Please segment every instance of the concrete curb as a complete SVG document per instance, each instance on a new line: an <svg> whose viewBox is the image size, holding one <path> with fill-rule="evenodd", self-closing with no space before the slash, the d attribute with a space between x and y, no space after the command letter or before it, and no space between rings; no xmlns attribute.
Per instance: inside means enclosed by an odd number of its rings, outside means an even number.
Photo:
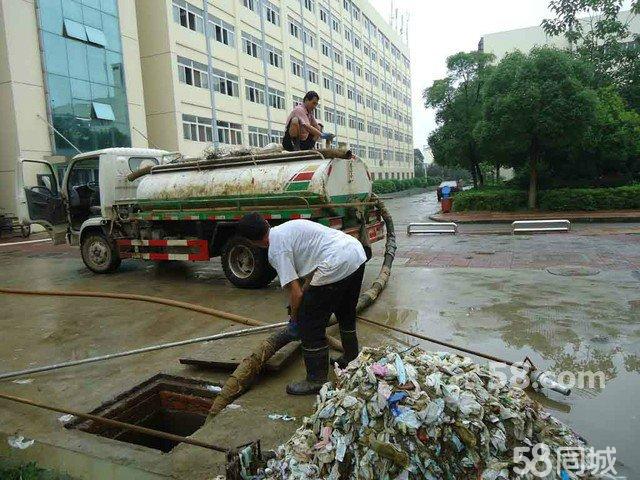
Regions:
<svg viewBox="0 0 640 480"><path fill-rule="evenodd" d="M489 217L467 218L456 216L456 214L447 214L437 213L429 216L429 219L436 222L453 222L461 224L510 224L514 221L521 220L548 219L547 211L541 217L524 211L521 215L514 215L510 218L504 218L498 219ZM560 218L569 220L574 223L640 223L640 212L632 216L616 216L616 212L610 212L611 216L583 216L574 212L557 212L556 218ZM618 213L626 213L622 211Z"/></svg>

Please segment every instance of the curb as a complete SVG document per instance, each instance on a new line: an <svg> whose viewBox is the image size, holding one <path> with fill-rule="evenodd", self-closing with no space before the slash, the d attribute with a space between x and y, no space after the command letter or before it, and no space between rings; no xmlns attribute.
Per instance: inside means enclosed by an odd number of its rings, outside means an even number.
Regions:
<svg viewBox="0 0 640 480"><path fill-rule="evenodd" d="M635 217L575 217L571 215L563 215L563 212L558 212L558 218L570 220L573 223L640 223L640 215ZM501 219L483 218L474 219L446 218L442 217L442 214L434 214L429 216L429 219L436 222L453 222L461 224L510 224L514 221L519 220L533 220L534 218L524 218Z"/></svg>

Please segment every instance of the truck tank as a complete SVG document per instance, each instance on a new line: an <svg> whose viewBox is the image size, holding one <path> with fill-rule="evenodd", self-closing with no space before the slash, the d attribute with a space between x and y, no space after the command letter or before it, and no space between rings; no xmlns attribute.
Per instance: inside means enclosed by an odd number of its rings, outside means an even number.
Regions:
<svg viewBox="0 0 640 480"><path fill-rule="evenodd" d="M285 159L272 159L248 158L239 162L224 163L206 162L189 162L183 165L179 163L154 167L149 175L143 177L137 188L137 199L149 207L156 201L234 197L280 197L284 199L294 197L314 197L320 202L334 204L370 200L372 184L365 162L356 158L324 158L320 153L300 152L297 156L288 155Z"/></svg>

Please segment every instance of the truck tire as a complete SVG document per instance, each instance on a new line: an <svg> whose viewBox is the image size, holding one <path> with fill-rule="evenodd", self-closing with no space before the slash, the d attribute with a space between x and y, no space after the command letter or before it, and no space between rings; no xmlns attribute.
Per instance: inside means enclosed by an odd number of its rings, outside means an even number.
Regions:
<svg viewBox="0 0 640 480"><path fill-rule="evenodd" d="M265 287L275 278L276 274L275 270L269 265L267 254L267 250L257 247L244 237L240 236L235 236L227 241L222 251L221 259L224 272L228 280L234 285L240 288L252 289Z"/></svg>
<svg viewBox="0 0 640 480"><path fill-rule="evenodd" d="M101 232L93 232L87 234L82 240L81 249L81 253L83 261L88 268L95 273L101 274L114 272L119 266L121 262L118 251L114 242L110 240Z"/></svg>

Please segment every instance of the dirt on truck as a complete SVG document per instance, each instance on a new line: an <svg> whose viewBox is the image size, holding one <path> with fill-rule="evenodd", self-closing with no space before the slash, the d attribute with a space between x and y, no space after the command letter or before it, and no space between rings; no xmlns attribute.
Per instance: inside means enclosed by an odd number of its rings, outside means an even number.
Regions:
<svg viewBox="0 0 640 480"><path fill-rule="evenodd" d="M225 274L234 285L245 288L265 287L276 275L268 263L266 253L236 233L236 223L246 213L257 210L273 225L293 219L309 219L356 236L366 245L384 238L384 224L372 198L372 181L365 163L344 150L316 150L300 152L269 151L236 153L219 158L185 159L178 154L155 149L111 148L77 155L71 160L60 183L52 166L45 161L24 159L18 161L17 202L21 221L43 225L56 243L66 242L79 247L85 265L95 273L113 273L125 259L156 261L205 261L220 256Z"/></svg>

